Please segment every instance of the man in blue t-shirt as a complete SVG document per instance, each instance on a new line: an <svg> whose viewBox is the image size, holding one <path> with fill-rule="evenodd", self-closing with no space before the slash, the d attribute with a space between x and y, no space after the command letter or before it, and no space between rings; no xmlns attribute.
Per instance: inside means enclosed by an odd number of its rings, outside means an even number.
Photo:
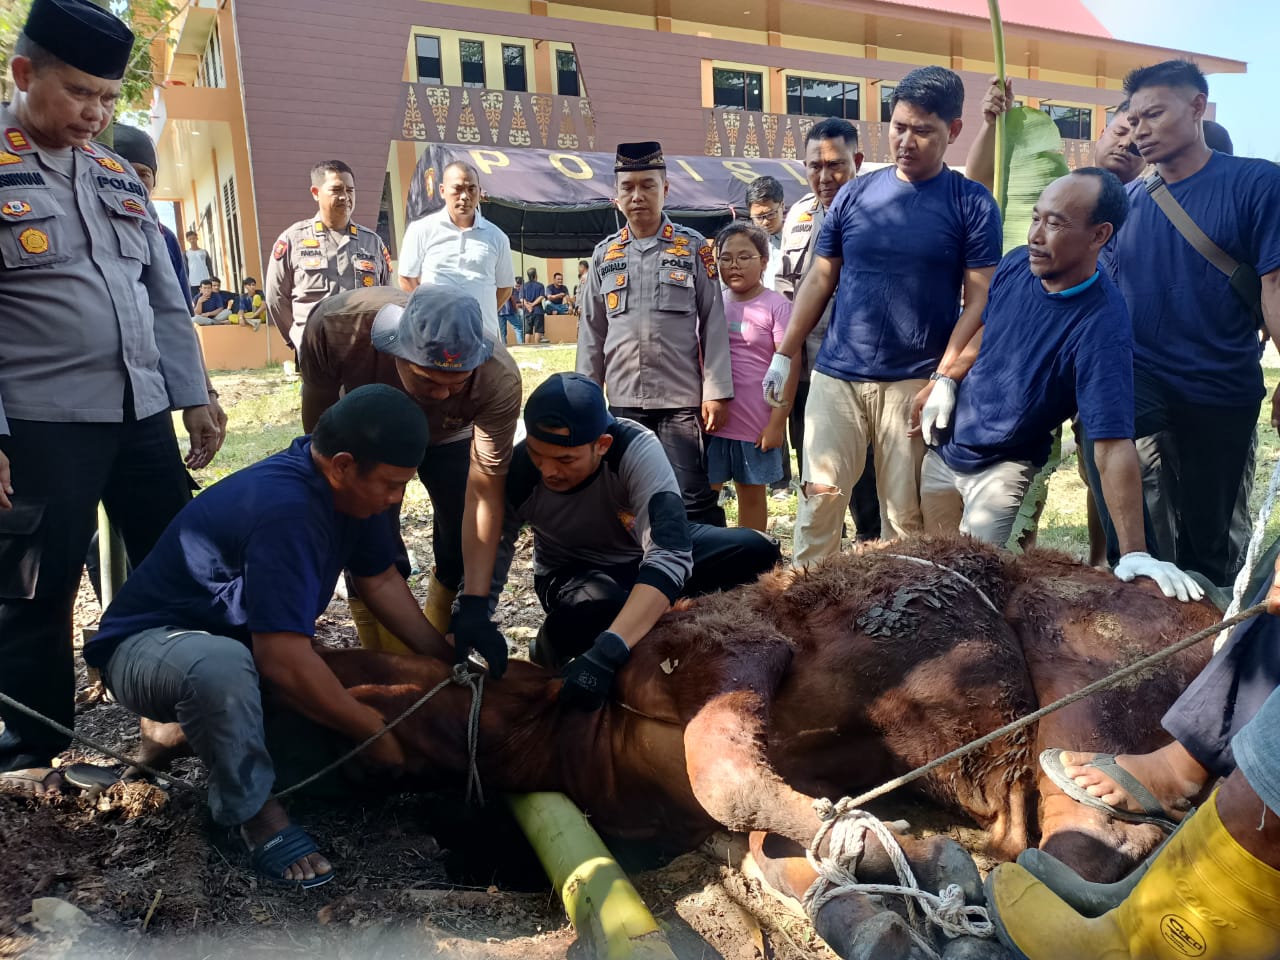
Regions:
<svg viewBox="0 0 1280 960"><path fill-rule="evenodd" d="M1230 525L1239 489L1253 482L1246 468L1264 388L1258 350L1259 316L1221 273L1180 234L1140 181L1130 185L1131 221L1102 258L1126 301L1133 322L1136 437L1157 436L1163 493L1177 525L1173 561L1220 584L1230 584L1242 559L1231 544ZM1280 167L1262 160L1239 158L1210 150L1202 130L1209 86L1199 69L1187 61L1170 61L1131 72L1125 79L1134 143L1196 225L1239 264L1252 267L1261 278L1260 314L1273 340L1280 332ZM1280 407L1273 397L1272 424L1280 428Z"/></svg>
<svg viewBox="0 0 1280 960"><path fill-rule="evenodd" d="M1119 531L1124 554L1114 571L1123 580L1149 575L1166 594L1184 600L1202 597L1199 586L1170 563L1154 559L1143 550L1141 474L1133 437L1132 337L1127 310L1114 284L1097 269L1098 254L1125 221L1129 205L1120 179L1105 169L1089 166L1057 180L1044 190L1034 209L1027 245L1006 254L995 273L978 333L970 339L957 329L932 379L919 426L930 447L922 467L921 500L926 532L964 532L1001 547L1008 541L1025 494L1048 457L1054 430L1077 412L1096 446L1103 492Z"/></svg>
<svg viewBox="0 0 1280 960"><path fill-rule="evenodd" d="M529 268L527 272L527 280L520 289L521 302L524 312L524 326L527 342L534 344L540 343L544 330L544 316L546 304L546 289L537 279L536 268Z"/></svg>
<svg viewBox="0 0 1280 960"><path fill-rule="evenodd" d="M382 729L387 718L353 698L312 648L316 620L326 609L341 571L349 568L370 611L415 652L453 659L451 648L426 620L394 563L397 542L389 518L426 452L428 434L427 418L407 394L381 384L355 389L321 416L311 436L297 439L290 448L227 477L185 506L117 595L83 654L118 701L139 715L163 723L177 722L208 771L210 813L218 824L240 825L256 871L272 882L310 887L332 879L331 869L308 835L290 821L279 802L270 798L276 775L265 744L260 680L289 709L358 743ZM407 759L393 731L373 742L361 755L377 765L396 768Z"/></svg>
<svg viewBox="0 0 1280 960"><path fill-rule="evenodd" d="M919 473L924 451L921 439L909 435L910 409L942 356L954 328L975 329L980 323L988 284L1002 251L1000 213L988 190L946 167L944 153L960 132L964 91L960 76L939 66L914 70L895 87L889 137L896 165L847 182L831 205L816 243L814 262L797 294L788 330L764 380L766 400L782 405L790 366L836 290L835 308L815 364L805 414L802 491L796 519L793 562L799 568L838 551L842 516L865 465L868 443L873 447L886 539L920 532Z"/></svg>

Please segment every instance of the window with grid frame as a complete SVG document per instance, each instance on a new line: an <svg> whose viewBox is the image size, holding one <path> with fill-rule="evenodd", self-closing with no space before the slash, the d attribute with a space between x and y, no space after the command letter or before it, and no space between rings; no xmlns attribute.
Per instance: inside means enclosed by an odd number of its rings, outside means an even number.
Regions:
<svg viewBox="0 0 1280 960"><path fill-rule="evenodd" d="M556 91L558 95L577 97L581 96L581 87L575 51L571 50L556 50Z"/></svg>
<svg viewBox="0 0 1280 960"><path fill-rule="evenodd" d="M792 115L841 118L853 121L860 120L861 82L796 76L788 76L786 81L787 101L787 113Z"/></svg>
<svg viewBox="0 0 1280 960"><path fill-rule="evenodd" d="M763 110L764 73L736 68L717 68L712 69L713 93L713 103L716 108L752 111L758 112Z"/></svg>
<svg viewBox="0 0 1280 960"><path fill-rule="evenodd" d="M223 290L239 294L241 289L241 277L243 273L238 205L238 200L234 176L229 176L222 186L222 204L225 230L229 261L226 266L230 277L223 277Z"/></svg>
<svg viewBox="0 0 1280 960"><path fill-rule="evenodd" d="M486 86L485 55L484 42L477 40L461 39L459 43L459 53L460 57L462 86L482 88Z"/></svg>
<svg viewBox="0 0 1280 960"><path fill-rule="evenodd" d="M443 85L443 76L440 38L433 36L418 36L415 40L415 56L419 83L438 85Z"/></svg>

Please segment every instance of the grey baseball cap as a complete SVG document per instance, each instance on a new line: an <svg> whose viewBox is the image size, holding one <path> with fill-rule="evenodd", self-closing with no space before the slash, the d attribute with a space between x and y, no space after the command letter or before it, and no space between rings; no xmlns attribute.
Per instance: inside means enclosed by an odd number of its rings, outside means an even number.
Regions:
<svg viewBox="0 0 1280 960"><path fill-rule="evenodd" d="M399 357L423 368L454 372L475 370L492 356L495 340L485 334L481 309L475 298L454 287L428 284L416 288L404 306L389 302L378 310L371 328L371 342L378 351Z"/></svg>

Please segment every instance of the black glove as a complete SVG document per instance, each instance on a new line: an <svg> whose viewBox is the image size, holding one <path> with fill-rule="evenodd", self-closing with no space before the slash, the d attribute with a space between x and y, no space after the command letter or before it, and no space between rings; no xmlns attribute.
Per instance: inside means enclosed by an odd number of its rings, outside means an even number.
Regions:
<svg viewBox="0 0 1280 960"><path fill-rule="evenodd" d="M490 677L495 680L501 679L506 670L508 655L507 641L489 617L488 598L482 596L460 595L457 601L457 607L451 618L449 631L454 637L456 663L464 663L472 648L483 656L488 665Z"/></svg>
<svg viewBox="0 0 1280 960"><path fill-rule="evenodd" d="M590 649L567 664L563 672L565 682L560 693L560 701L568 706L589 710L599 710L611 695L615 680L615 672L629 660L630 650L623 639L615 632L605 631L598 636Z"/></svg>

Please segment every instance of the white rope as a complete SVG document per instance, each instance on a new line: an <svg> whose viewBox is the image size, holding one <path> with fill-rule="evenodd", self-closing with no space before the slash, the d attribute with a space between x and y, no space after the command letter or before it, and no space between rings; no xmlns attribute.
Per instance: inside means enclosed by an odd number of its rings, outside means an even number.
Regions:
<svg viewBox="0 0 1280 960"><path fill-rule="evenodd" d="M1224 615L1224 619L1234 616L1241 608L1256 565L1267 525L1274 508L1280 488L1280 460L1276 462L1266 496L1259 510L1248 546L1245 559L1234 583L1232 600ZM1228 633L1222 633L1216 639L1214 645L1214 653L1218 652L1228 639Z"/></svg>
<svg viewBox="0 0 1280 960"><path fill-rule="evenodd" d="M903 555L891 554L885 554L891 558L901 560L919 565L933 567L946 572L972 588L988 607L998 616L1003 617L1003 613L996 606L982 589L971 580L954 569L927 559Z"/></svg>
<svg viewBox="0 0 1280 960"><path fill-rule="evenodd" d="M818 911L833 898L850 893L904 896L907 904L910 932L915 942L930 960L941 960L930 939L916 929L914 902L918 901L928 922L938 927L946 937L972 936L987 938L994 936L994 929L983 907L966 905L961 887L951 883L936 895L920 889L905 855L896 839L882 822L865 811L854 807L849 797L834 803L828 799L814 800L814 809L822 823L806 854L808 861L819 875L804 894L803 903L811 919L816 918ZM858 881L853 869L863 852L868 832L876 838L889 856L899 880L898 884L867 884ZM830 837L827 857L819 857L822 842Z"/></svg>

